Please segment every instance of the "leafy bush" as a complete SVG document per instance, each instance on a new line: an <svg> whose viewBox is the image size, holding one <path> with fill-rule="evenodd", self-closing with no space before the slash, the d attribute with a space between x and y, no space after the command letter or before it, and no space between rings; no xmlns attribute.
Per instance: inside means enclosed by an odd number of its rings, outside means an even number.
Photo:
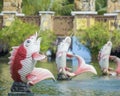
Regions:
<svg viewBox="0 0 120 96"><path fill-rule="evenodd" d="M9 51L10 50L12 46L18 46L22 43L23 43L24 40L30 36L34 34L35 34L36 31L40 30L38 26L33 25L29 23L25 23L20 20L21 19L17 19L11 24L12 25L8 27L4 27L0 32L0 37L3 41L8 42L9 47ZM50 34L54 32L49 31L45 31L43 32L39 32L41 37L42 37L41 47L41 51L45 51L49 48L51 43L53 39L52 38L56 35Z"/></svg>
<svg viewBox="0 0 120 96"><path fill-rule="evenodd" d="M50 48L54 49L55 45L54 47L54 41L56 40L56 36L53 31L47 30L46 31L42 31L41 30L40 35L42 38L41 47L41 51L45 52L46 50L47 52L48 48L52 47Z"/></svg>
<svg viewBox="0 0 120 96"><path fill-rule="evenodd" d="M104 15L102 14L107 13L106 9L105 8L98 11L99 16L100 15Z"/></svg>
<svg viewBox="0 0 120 96"><path fill-rule="evenodd" d="M20 45L25 39L36 32L39 28L36 26L26 23L25 23L18 19L17 19L13 21L11 25L11 26L6 27L2 28L2 30L0 32L0 38L5 41L9 43L9 47L16 46Z"/></svg>
<svg viewBox="0 0 120 96"><path fill-rule="evenodd" d="M113 49L117 48L120 44L120 39L119 41L120 36L120 32L117 30L111 31L113 32L109 31L109 27L107 23L96 23L95 25L88 28L82 31L80 29L76 34L76 35L80 40L80 42L87 46L90 50L92 54L92 56L94 59L97 58L98 53L104 44L107 43L108 40L111 40L113 44Z"/></svg>
<svg viewBox="0 0 120 96"><path fill-rule="evenodd" d="M51 0L23 0L23 7L22 5L23 13L25 13L27 15L33 15L38 14L39 11L44 11L48 10L49 6L50 6Z"/></svg>

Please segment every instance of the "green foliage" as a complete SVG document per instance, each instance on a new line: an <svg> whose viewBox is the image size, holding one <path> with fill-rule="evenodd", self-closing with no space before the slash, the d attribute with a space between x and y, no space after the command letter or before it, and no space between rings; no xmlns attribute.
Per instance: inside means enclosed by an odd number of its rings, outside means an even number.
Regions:
<svg viewBox="0 0 120 96"><path fill-rule="evenodd" d="M42 31L41 30L40 35L42 38L41 47L41 51L44 52L46 52L48 49L49 48L51 47L53 50L55 46L53 45L55 44L53 44L56 39L56 36L53 31L45 30L47 31Z"/></svg>
<svg viewBox="0 0 120 96"><path fill-rule="evenodd" d="M120 39L119 41L120 37L120 30L115 30L112 32L112 36L111 40L113 44L113 50L117 49L120 45Z"/></svg>
<svg viewBox="0 0 120 96"><path fill-rule="evenodd" d="M25 13L27 15L32 15L36 14L40 11L47 11L50 5L51 0L23 0L23 5L22 10L23 8L23 13Z"/></svg>
<svg viewBox="0 0 120 96"><path fill-rule="evenodd" d="M96 0L95 4L96 6L96 11L101 10L101 9L106 7L107 5L107 0Z"/></svg>
<svg viewBox="0 0 120 96"><path fill-rule="evenodd" d="M106 8L101 8L103 9L98 10L98 15L103 15L104 13L108 13L107 12Z"/></svg>
<svg viewBox="0 0 120 96"><path fill-rule="evenodd" d="M2 11L3 5L3 0L0 0L0 13Z"/></svg>
<svg viewBox="0 0 120 96"><path fill-rule="evenodd" d="M113 44L113 49L119 46L120 42L119 37L120 39L120 32L119 32L116 30L115 30L112 32L109 31L108 25L109 24L100 22L98 23L97 23L93 26L89 28L85 29L87 30L77 32L76 35L80 40L80 42L87 46L90 50L92 54L93 57L97 58L98 53L104 44L107 43L108 40L111 40Z"/></svg>
<svg viewBox="0 0 120 96"><path fill-rule="evenodd" d="M23 13L25 13L27 15L34 15L38 14L39 11L47 11L49 9L53 11L55 11L56 15L69 15L72 13L70 12L74 10L74 0L23 0L22 7ZM104 7L106 11L107 2L107 0L97 0L95 1L96 3L96 11L99 11L101 15L101 11ZM3 1L4 0L0 0L0 11L2 11ZM105 12L105 11L102 11L102 13ZM52 1L52 5L51 3ZM50 6L51 5L53 6ZM52 8L49 8L50 7Z"/></svg>
<svg viewBox="0 0 120 96"><path fill-rule="evenodd" d="M30 36L34 34L35 34L35 32L39 30L39 27L31 24L25 23L18 19L16 19L11 25L11 26L3 28L0 32L0 37L3 41L4 39L4 42L8 42L10 48L13 46L18 46L22 43L23 43L24 40ZM46 51L50 46L53 41L52 41L55 37L54 33L50 31L43 31L45 32L41 32L40 35L42 37L41 48L42 51Z"/></svg>
<svg viewBox="0 0 120 96"><path fill-rule="evenodd" d="M70 15L72 13L70 12L74 10L74 5L73 4L69 4L69 5L64 6L60 9L62 10L59 10L59 14L64 15ZM63 10L64 10L64 11L63 12Z"/></svg>
<svg viewBox="0 0 120 96"><path fill-rule="evenodd" d="M62 0L59 2L59 5L60 6L57 6L57 10L56 7L53 6L53 9L56 13L57 15L61 14L59 15L70 15L72 13L70 12L74 10L74 3L73 2L74 0L69 1L71 0ZM55 4L57 4L58 5L58 4L57 2L59 1L57 1Z"/></svg>
<svg viewBox="0 0 120 96"><path fill-rule="evenodd" d="M47 11L48 9L52 11L55 11L56 15L71 15L71 11L75 10L74 9L74 0L23 0L23 4L22 9L24 14L25 13L27 15L33 15L38 14L39 11ZM96 0L95 5L96 3L96 11L98 11L98 13L103 14L105 12L106 12L107 0ZM105 11L103 11L103 7L105 10Z"/></svg>
<svg viewBox="0 0 120 96"><path fill-rule="evenodd" d="M18 19L14 20L11 25L12 26L2 28L2 30L0 32L0 38L6 42L8 42L10 47L15 46L17 46L21 44L22 42L23 44L23 41L31 35L35 33L39 28L38 27L31 24L25 23Z"/></svg>
<svg viewBox="0 0 120 96"><path fill-rule="evenodd" d="M23 0L23 8L22 6L23 13L25 13L27 15L33 15L38 14L39 11L45 11L49 10L57 12L56 13L56 15L70 15L71 12L74 8L73 0Z"/></svg>

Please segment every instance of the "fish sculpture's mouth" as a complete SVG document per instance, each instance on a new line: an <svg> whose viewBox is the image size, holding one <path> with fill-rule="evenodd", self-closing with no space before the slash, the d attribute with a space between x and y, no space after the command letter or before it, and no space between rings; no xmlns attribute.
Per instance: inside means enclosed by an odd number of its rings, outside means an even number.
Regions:
<svg viewBox="0 0 120 96"><path fill-rule="evenodd" d="M36 39L36 42L40 42L41 37L40 39L40 37Z"/></svg>
<svg viewBox="0 0 120 96"><path fill-rule="evenodd" d="M35 35L36 41L39 39L37 31Z"/></svg>
<svg viewBox="0 0 120 96"><path fill-rule="evenodd" d="M108 41L107 44L107 46L112 46L112 42L110 41Z"/></svg>
<svg viewBox="0 0 120 96"><path fill-rule="evenodd" d="M36 31L35 38L35 42L37 42L37 44L40 43L41 39L41 37L39 37L37 32Z"/></svg>

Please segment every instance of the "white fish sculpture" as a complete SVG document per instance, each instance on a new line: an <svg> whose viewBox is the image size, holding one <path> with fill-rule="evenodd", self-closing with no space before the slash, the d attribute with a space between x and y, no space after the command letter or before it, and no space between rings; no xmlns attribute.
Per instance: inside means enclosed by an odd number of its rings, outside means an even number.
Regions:
<svg viewBox="0 0 120 96"><path fill-rule="evenodd" d="M110 41L108 41L101 49L98 55L98 61L100 66L103 73L104 74L108 74L108 73L109 69L108 71L109 67L109 58L111 51L112 46L112 42Z"/></svg>
<svg viewBox="0 0 120 96"><path fill-rule="evenodd" d="M56 61L58 72L58 80L65 80L72 79L70 78L80 74L84 72L88 72L88 71L93 73L96 74L97 74L96 70L95 69L92 65L85 64L85 62L83 58L79 56L74 54L70 54L68 51L69 48L71 44L71 38L70 37L66 37L58 46L57 52L56 55ZM76 71L74 72L71 71L73 70L69 70L71 69L67 67L66 62L67 57L72 58L74 57L77 58L78 62L78 67Z"/></svg>
<svg viewBox="0 0 120 96"><path fill-rule="evenodd" d="M40 49L40 46L41 38L38 38L37 33L33 35L26 39L20 46L14 47L13 46L13 50L11 52L11 56L9 57L10 61L9 63L10 65L10 70L11 76L14 81L13 85L11 89L12 92L30 92L29 88L27 88L27 89L23 87L23 90L21 86L27 86L34 85L42 80L49 78L53 78L54 80L54 76L53 75L49 70L41 68L35 68L35 63L36 65L37 61L40 61L46 57L46 56L39 53Z"/></svg>

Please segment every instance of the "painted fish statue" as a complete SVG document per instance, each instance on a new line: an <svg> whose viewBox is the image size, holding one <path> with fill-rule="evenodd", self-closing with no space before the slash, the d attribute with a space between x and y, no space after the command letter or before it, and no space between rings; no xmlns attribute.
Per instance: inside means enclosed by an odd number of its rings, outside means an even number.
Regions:
<svg viewBox="0 0 120 96"><path fill-rule="evenodd" d="M114 70L110 70L111 74L111 75L118 76L120 75L120 58L116 56L110 56L109 59L114 61L117 65L116 69L113 71Z"/></svg>
<svg viewBox="0 0 120 96"><path fill-rule="evenodd" d="M101 70L103 74L103 75L107 75L109 72L108 68L109 70L109 58L111 51L112 46L112 42L110 41L108 41L102 48L99 53L98 56L98 61L101 68Z"/></svg>
<svg viewBox="0 0 120 96"><path fill-rule="evenodd" d="M71 39L70 37L66 37L58 46L57 52L56 55L56 61L58 72L58 78L56 79L61 80L68 80L84 72L88 72L88 71L93 73L96 74L97 74L96 70L95 69L92 65L85 64L85 60L81 57L77 55L69 53L68 50L71 44ZM67 57L72 58L74 57L77 58L78 62L78 67L76 71L72 72L71 68L68 68L66 64L66 61Z"/></svg>
<svg viewBox="0 0 120 96"><path fill-rule="evenodd" d="M36 34L35 34L31 36L23 42L24 43L19 46L15 47L12 48L14 49L10 52L11 54L10 58L9 56L10 62L9 61L10 67L11 78L14 80L13 86L12 84L11 91L14 92L32 92L29 90L29 86L33 85L41 81L42 80L49 78L55 79L54 78L53 74L49 71L49 70L41 68L35 68L35 63L36 65L37 61L40 61L47 57L46 56L41 54L39 54L40 48L40 46L41 38L38 38L37 33L36 31Z"/></svg>

